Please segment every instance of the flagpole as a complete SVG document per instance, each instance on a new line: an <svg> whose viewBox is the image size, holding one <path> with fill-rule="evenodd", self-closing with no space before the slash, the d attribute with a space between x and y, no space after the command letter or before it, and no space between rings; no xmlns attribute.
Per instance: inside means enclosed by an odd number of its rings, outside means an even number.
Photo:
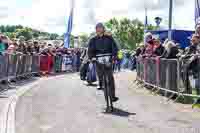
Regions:
<svg viewBox="0 0 200 133"><path fill-rule="evenodd" d="M146 5L144 6L145 10L145 15L144 28L144 41L143 39L145 45L146 42L145 37L145 35L148 29L148 22L147 9Z"/></svg>
<svg viewBox="0 0 200 133"><path fill-rule="evenodd" d="M145 24L144 33L146 33L148 28L147 25L148 25L147 20L148 22L147 18L148 20L147 13L147 7L145 7Z"/></svg>
<svg viewBox="0 0 200 133"><path fill-rule="evenodd" d="M168 39L171 40L172 40L172 22L173 8L173 0L169 0L169 24L168 35Z"/></svg>

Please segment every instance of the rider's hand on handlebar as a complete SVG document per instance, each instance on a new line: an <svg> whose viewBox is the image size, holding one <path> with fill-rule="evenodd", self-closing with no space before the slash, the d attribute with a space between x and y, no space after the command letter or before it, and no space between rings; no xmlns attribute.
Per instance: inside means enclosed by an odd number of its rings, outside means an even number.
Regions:
<svg viewBox="0 0 200 133"><path fill-rule="evenodd" d="M91 62L94 63L96 62L96 58L92 58Z"/></svg>
<svg viewBox="0 0 200 133"><path fill-rule="evenodd" d="M96 58L93 58L89 59L89 62L95 62L96 60Z"/></svg>

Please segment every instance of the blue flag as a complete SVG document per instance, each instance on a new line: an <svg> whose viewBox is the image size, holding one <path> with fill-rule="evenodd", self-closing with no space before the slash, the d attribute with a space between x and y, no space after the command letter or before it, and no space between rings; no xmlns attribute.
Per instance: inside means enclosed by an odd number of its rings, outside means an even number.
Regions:
<svg viewBox="0 0 200 133"><path fill-rule="evenodd" d="M65 33L64 40L64 46L65 48L69 48L70 46L70 38L72 30L73 24L73 7L74 9L73 5L72 3L72 5L69 18L68 21L67 28L67 32Z"/></svg>
<svg viewBox="0 0 200 133"><path fill-rule="evenodd" d="M195 22L196 26L198 24L200 24L200 0L195 0Z"/></svg>

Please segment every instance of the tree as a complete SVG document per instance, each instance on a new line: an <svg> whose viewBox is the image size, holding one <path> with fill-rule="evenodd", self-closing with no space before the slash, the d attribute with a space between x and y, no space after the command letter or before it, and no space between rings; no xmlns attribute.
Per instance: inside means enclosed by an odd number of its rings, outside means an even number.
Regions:
<svg viewBox="0 0 200 133"><path fill-rule="evenodd" d="M15 26L11 26L7 25L5 28L5 32L15 32L16 29Z"/></svg>
<svg viewBox="0 0 200 133"><path fill-rule="evenodd" d="M0 28L0 32L4 34L10 38L16 38L16 37L18 38L20 36L24 36L26 40L32 39L45 38L50 40L54 40L58 38L59 36L59 35L54 33L52 34L34 29L26 27L24 27L21 25L12 26L8 25L4 26L5 25L1 25Z"/></svg>
<svg viewBox="0 0 200 133"><path fill-rule="evenodd" d="M16 37L16 33L12 32L5 32L4 34L10 38L11 39L15 39Z"/></svg>
<svg viewBox="0 0 200 133"><path fill-rule="evenodd" d="M6 30L5 29L5 26L1 25L0 28L0 30L3 34Z"/></svg>
<svg viewBox="0 0 200 133"><path fill-rule="evenodd" d="M144 31L144 26L142 22L137 19L131 20L127 18L122 19L120 20L116 20L118 19L114 18L105 23L105 25L108 30L112 31L114 37L118 42L119 43L121 48L126 49L134 49L136 48L136 44L141 43L143 41ZM154 29L155 27L151 25L147 28L150 30Z"/></svg>
<svg viewBox="0 0 200 133"><path fill-rule="evenodd" d="M24 36L26 41L32 39L33 37L33 36L32 32L30 28L26 28L22 29L17 29L16 37L19 38L20 36Z"/></svg>
<svg viewBox="0 0 200 133"><path fill-rule="evenodd" d="M16 25L16 27L15 25L16 29L23 29L23 26L21 25Z"/></svg>
<svg viewBox="0 0 200 133"><path fill-rule="evenodd" d="M39 32L34 32L33 35L34 38L38 38L40 36Z"/></svg>
<svg viewBox="0 0 200 133"><path fill-rule="evenodd" d="M147 28L149 30L156 30L157 27L154 26L150 24Z"/></svg>
<svg viewBox="0 0 200 133"><path fill-rule="evenodd" d="M89 36L86 34L82 34L78 37L80 37L81 45L83 47L87 47L88 43Z"/></svg>
<svg viewBox="0 0 200 133"><path fill-rule="evenodd" d="M76 38L72 35L70 35L70 48L74 48L74 38Z"/></svg>
<svg viewBox="0 0 200 133"><path fill-rule="evenodd" d="M54 33L52 34L50 34L49 39L52 40L56 40L57 38L58 36L59 38L59 35Z"/></svg>

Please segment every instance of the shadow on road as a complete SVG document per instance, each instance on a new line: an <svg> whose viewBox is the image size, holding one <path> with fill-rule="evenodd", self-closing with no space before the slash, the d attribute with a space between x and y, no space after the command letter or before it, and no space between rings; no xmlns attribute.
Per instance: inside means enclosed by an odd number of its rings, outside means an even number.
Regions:
<svg viewBox="0 0 200 133"><path fill-rule="evenodd" d="M88 84L85 86L96 87L99 85L95 84Z"/></svg>
<svg viewBox="0 0 200 133"><path fill-rule="evenodd" d="M112 113L108 113L104 112L105 114L109 114L122 117L127 117L131 116L136 115L136 113L132 113L122 110L123 109L114 108L114 111Z"/></svg>
<svg viewBox="0 0 200 133"><path fill-rule="evenodd" d="M6 94L0 94L0 98L4 99L5 97L5 99L10 97L6 96L4 95Z"/></svg>
<svg viewBox="0 0 200 133"><path fill-rule="evenodd" d="M18 78L14 80L12 80L9 84L6 82L4 82L0 83L0 98L7 98L9 97L8 94L9 91L15 92L17 90L21 87L34 82L38 80L40 78L36 77L31 77L27 78Z"/></svg>

